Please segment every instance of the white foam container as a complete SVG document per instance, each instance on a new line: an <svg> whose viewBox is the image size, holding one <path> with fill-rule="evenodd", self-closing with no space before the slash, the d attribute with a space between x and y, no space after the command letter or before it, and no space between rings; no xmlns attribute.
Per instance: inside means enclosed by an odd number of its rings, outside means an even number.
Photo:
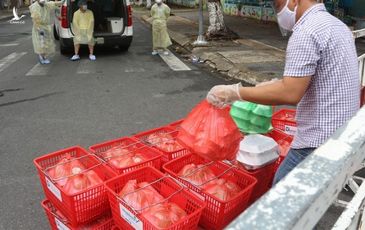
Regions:
<svg viewBox="0 0 365 230"><path fill-rule="evenodd" d="M241 141L239 151L237 154L236 160L242 164L246 169L250 170L254 170L265 166L273 162L278 159L279 155L279 151L278 144L271 138L263 135L257 134L252 135L248 135Z"/></svg>

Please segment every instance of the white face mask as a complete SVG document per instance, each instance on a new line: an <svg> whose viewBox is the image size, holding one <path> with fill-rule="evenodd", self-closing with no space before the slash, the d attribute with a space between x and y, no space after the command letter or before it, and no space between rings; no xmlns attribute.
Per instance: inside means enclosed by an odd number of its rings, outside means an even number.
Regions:
<svg viewBox="0 0 365 230"><path fill-rule="evenodd" d="M86 6L88 5L82 5L82 9L86 11L88 7Z"/></svg>
<svg viewBox="0 0 365 230"><path fill-rule="evenodd" d="M285 7L278 13L277 14L277 18L279 26L284 29L288 31L292 31L294 26L296 22L296 11L297 7L295 7L294 11L292 11L288 8L289 0L287 0Z"/></svg>

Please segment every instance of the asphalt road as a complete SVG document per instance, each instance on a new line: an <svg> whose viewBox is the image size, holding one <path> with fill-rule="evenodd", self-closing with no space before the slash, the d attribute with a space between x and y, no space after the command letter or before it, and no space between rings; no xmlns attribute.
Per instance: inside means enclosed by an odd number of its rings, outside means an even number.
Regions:
<svg viewBox="0 0 365 230"><path fill-rule="evenodd" d="M184 63L192 70L186 71L174 71L158 56L154 57L150 55L151 47L151 31L135 17L134 22L135 34L133 44L129 52L121 53L115 49L96 49L97 62L89 62L85 48L80 62L71 62L68 57L56 53L50 66L39 66L32 48L31 37L31 22L29 16L25 19L25 24L11 24L6 21L0 21L0 90L3 94L0 99L0 229L48 229L49 225L40 204L44 197L35 168L32 161L38 156L71 146L78 145L85 147L108 140L128 135L166 124L184 117L206 94L213 85L227 83L224 79L201 66ZM332 207L317 229L328 229L329 224L335 220L340 210Z"/></svg>
<svg viewBox="0 0 365 230"><path fill-rule="evenodd" d="M23 25L13 25L6 21L0 21L0 74L0 90L4 94L0 99L0 229L48 229L48 223L40 204L44 197L33 162L34 158L69 146L80 145L84 147L105 141L163 125L183 117L190 111L192 107L205 97L208 90L214 85L225 82L222 78L196 66L187 63L191 71L172 71L160 57L151 57L151 31L137 19L134 20L134 40L129 52L124 53L111 49L100 49L96 50L97 62L90 62L87 58L87 53L84 49L81 62L72 62L58 53L52 58L52 64L43 68L37 66L37 59L33 52L31 40L31 29L32 23L28 15Z"/></svg>

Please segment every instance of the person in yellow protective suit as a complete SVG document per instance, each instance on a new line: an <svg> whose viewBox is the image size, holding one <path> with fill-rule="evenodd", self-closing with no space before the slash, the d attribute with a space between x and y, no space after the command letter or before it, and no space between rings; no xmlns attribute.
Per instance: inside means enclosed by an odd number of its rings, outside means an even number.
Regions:
<svg viewBox="0 0 365 230"><path fill-rule="evenodd" d="M92 62L96 60L94 53L94 47L95 43L93 35L94 31L94 16L92 11L87 9L87 4L86 0L80 0L78 3L79 9L74 13L72 23L72 28L74 35L74 45L75 53L71 59L73 61L80 60L79 51L81 43L82 44L88 45L89 49L89 58Z"/></svg>
<svg viewBox="0 0 365 230"><path fill-rule="evenodd" d="M50 64L49 56L55 52L55 45L52 30L52 26L53 18L51 18L52 12L58 7L62 5L64 1L47 2L44 0L37 0L29 7L31 16L33 22L32 37L34 51L39 57L39 62L42 64Z"/></svg>
<svg viewBox="0 0 365 230"><path fill-rule="evenodd" d="M169 54L167 49L172 43L169 36L167 29L167 20L170 15L170 8L160 0L156 0L156 4L153 5L151 9L151 15L153 19L152 27L153 43L153 50L152 55L157 55L158 53L158 49L163 49L165 56Z"/></svg>

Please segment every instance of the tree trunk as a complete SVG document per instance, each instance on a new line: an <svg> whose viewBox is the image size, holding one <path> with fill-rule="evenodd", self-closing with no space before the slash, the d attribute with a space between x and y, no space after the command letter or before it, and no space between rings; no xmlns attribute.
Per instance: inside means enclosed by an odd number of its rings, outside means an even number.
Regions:
<svg viewBox="0 0 365 230"><path fill-rule="evenodd" d="M10 5L10 9L13 9L11 8L16 7L17 9L18 5L18 0L11 0Z"/></svg>
<svg viewBox="0 0 365 230"><path fill-rule="evenodd" d="M149 10L151 8L152 4L151 0L146 0L146 6Z"/></svg>
<svg viewBox="0 0 365 230"><path fill-rule="evenodd" d="M219 34L225 33L227 30L227 29L224 22L224 18L223 14L222 7L219 0L217 1L208 1L207 3L209 15L209 27L207 32L207 36L210 37Z"/></svg>

